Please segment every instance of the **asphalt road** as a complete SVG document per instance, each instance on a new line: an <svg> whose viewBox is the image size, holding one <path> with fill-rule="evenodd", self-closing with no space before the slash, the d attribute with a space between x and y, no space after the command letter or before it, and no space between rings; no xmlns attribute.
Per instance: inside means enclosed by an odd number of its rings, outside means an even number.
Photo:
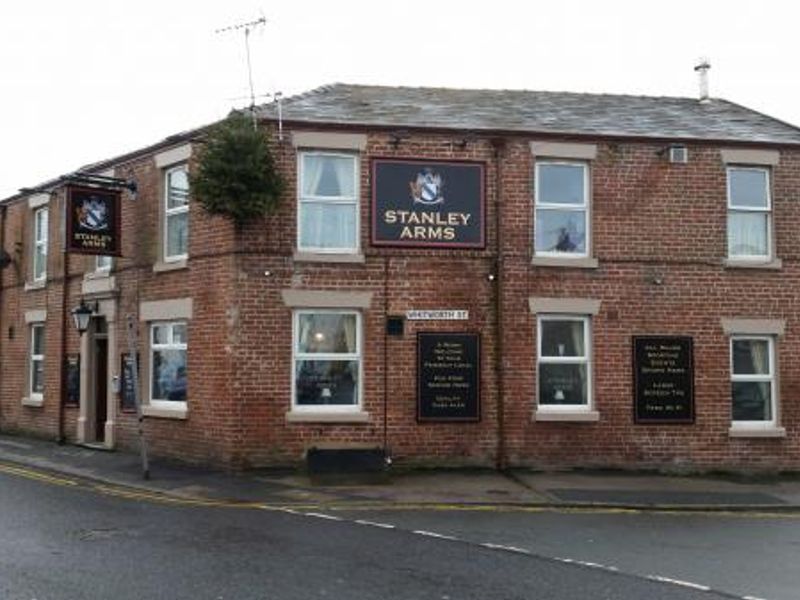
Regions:
<svg viewBox="0 0 800 600"><path fill-rule="evenodd" d="M4 600L184 599L241 600L373 599L444 600L478 599L595 600L709 600L729 596L601 568L554 560L555 551L586 546L580 533L596 531L587 515L417 512L354 514L340 521L312 513L294 514L279 511L172 505L99 494L84 488L72 488L0 473L0 597ZM616 535L621 547L642 522L619 520L613 515L595 515L607 540L597 555L603 557L617 545L609 540ZM541 541L539 548L502 548L483 545L489 532L495 540ZM772 541L751 538L740 553L754 556ZM654 560L685 553L682 547L665 548ZM693 529L698 541L706 537L697 525L685 527L688 536ZM458 534L458 540L434 537L449 530ZM708 539L709 552L718 551L715 540ZM793 528L796 539L798 520L785 523ZM793 558L792 570L797 572L796 543ZM401 528L388 528L392 521Z"/></svg>

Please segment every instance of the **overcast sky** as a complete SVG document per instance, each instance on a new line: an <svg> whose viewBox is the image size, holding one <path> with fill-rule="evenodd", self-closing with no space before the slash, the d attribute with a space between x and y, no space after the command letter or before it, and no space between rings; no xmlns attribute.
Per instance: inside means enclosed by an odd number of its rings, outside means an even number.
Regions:
<svg viewBox="0 0 800 600"><path fill-rule="evenodd" d="M697 96L697 83L693 67L701 55L711 61L711 95L735 101L800 126L800 94L798 24L799 11L792 2L712 2L669 0L659 2L498 0L487 2L415 0L387 3L374 0L214 1L5 1L0 4L0 198L91 162L118 155L225 116L231 108L249 104L243 32L214 33L217 29L265 16L269 23L251 34L253 77L257 95L282 91L286 96L332 82Z"/></svg>

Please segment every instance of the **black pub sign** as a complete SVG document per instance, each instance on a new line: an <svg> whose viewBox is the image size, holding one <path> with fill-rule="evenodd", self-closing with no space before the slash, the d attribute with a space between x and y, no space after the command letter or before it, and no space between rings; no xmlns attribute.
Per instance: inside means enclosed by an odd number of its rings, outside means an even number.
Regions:
<svg viewBox="0 0 800 600"><path fill-rule="evenodd" d="M69 186L67 192L66 225L67 236L66 251L74 253L109 256L121 256L121 193L116 190Z"/></svg>
<svg viewBox="0 0 800 600"><path fill-rule="evenodd" d="M483 248L485 244L485 164L476 162L453 162L414 160L374 159L372 163L372 245L448 248Z"/></svg>
<svg viewBox="0 0 800 600"><path fill-rule="evenodd" d="M634 369L635 423L692 423L694 419L693 352L693 341L691 337L671 336L633 336Z"/></svg>
<svg viewBox="0 0 800 600"><path fill-rule="evenodd" d="M418 359L417 372L417 421L480 421L480 340L478 334L466 333L418 333L417 346Z"/></svg>

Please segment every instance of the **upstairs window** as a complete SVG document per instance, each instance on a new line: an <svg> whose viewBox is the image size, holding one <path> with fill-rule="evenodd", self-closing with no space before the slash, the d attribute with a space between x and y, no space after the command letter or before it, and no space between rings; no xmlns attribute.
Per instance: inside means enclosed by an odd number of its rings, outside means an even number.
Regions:
<svg viewBox="0 0 800 600"><path fill-rule="evenodd" d="M588 256L589 248L588 186L588 164L577 162L548 162L537 162L535 169L535 245L534 252L536 256L567 257L584 258Z"/></svg>
<svg viewBox="0 0 800 600"><path fill-rule="evenodd" d="M46 276L48 249L48 235L49 211L47 207L43 207L37 209L34 213L34 233L32 274L34 282L40 282L45 281Z"/></svg>
<svg viewBox="0 0 800 600"><path fill-rule="evenodd" d="M732 259L747 260L769 260L771 256L771 205L769 171L763 168L737 167L729 167L727 172L728 216L728 257Z"/></svg>
<svg viewBox="0 0 800 600"><path fill-rule="evenodd" d="M315 152L303 152L299 157L298 249L302 251L336 253L355 253L358 248L359 217L358 210L358 161L355 155Z"/></svg>
<svg viewBox="0 0 800 600"><path fill-rule="evenodd" d="M189 182L186 166L183 165L169 169L165 173L165 192L164 196L165 204L164 219L164 261L168 262L182 260L188 257L189 198Z"/></svg>

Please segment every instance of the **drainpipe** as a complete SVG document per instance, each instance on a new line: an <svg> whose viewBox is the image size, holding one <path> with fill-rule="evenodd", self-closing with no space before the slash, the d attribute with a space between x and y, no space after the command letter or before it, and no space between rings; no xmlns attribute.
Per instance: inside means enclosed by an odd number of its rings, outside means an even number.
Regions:
<svg viewBox="0 0 800 600"><path fill-rule="evenodd" d="M502 239L501 214L502 181L501 174L501 161L503 157L506 143L503 138L496 138L491 140L494 151L495 183L494 206L495 241L495 253L493 290L495 319L495 376L497 392L497 433L496 466L497 470L504 470L507 466L507 457L505 421L505 381L503 369L504 354L503 306L503 283L504 263Z"/></svg>
<svg viewBox="0 0 800 600"><path fill-rule="evenodd" d="M57 434L56 441L59 445L63 445L65 441L64 427L65 413L64 407L67 381L66 364L68 323L69 319L68 300L69 254L66 250L66 194L62 199L64 203L64 209L61 213L62 219L62 231L64 247L62 254L63 269L62 278L61 334L60 353L60 371L59 376L60 382L58 400Z"/></svg>
<svg viewBox="0 0 800 600"><path fill-rule="evenodd" d="M7 205L0 205L0 261L4 261L5 255L5 242ZM2 318L4 311L0 309L0 367L2 367L5 355L3 351L5 345L4 328ZM3 294L5 287L3 283L3 275L4 263L0 263L0 307L2 307ZM2 422L1 415L0 413L0 422Z"/></svg>

